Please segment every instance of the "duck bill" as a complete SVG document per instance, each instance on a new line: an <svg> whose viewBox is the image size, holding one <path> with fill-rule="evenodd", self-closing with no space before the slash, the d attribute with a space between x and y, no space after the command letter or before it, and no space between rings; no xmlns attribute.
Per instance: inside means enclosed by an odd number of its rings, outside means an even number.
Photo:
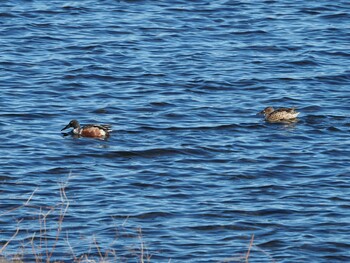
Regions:
<svg viewBox="0 0 350 263"><path fill-rule="evenodd" d="M68 123L68 125L64 127L61 131L65 130L71 127L70 126Z"/></svg>
<svg viewBox="0 0 350 263"><path fill-rule="evenodd" d="M257 113L257 115L264 115L265 113L264 109L263 111Z"/></svg>

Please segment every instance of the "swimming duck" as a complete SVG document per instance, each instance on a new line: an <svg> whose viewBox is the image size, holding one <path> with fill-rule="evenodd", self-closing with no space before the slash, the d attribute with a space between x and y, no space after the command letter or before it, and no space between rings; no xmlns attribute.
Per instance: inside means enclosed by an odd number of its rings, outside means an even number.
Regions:
<svg viewBox="0 0 350 263"><path fill-rule="evenodd" d="M265 115L265 120L271 122L277 122L290 121L296 119L299 114L299 112L297 112L296 113L295 108L280 108L275 110L273 107L267 107L262 111L259 113Z"/></svg>
<svg viewBox="0 0 350 263"><path fill-rule="evenodd" d="M81 136L83 137L102 138L107 137L109 136L111 131L111 127L112 126L108 125L86 124L82 128L77 120L71 120L68 125L65 126L61 131L62 131L69 128L73 128L72 132L74 136L75 135Z"/></svg>

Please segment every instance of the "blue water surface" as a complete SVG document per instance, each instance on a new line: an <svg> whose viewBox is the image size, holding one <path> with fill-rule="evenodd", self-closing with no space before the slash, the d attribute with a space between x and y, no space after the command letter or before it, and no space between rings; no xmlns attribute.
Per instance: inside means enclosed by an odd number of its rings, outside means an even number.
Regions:
<svg viewBox="0 0 350 263"><path fill-rule="evenodd" d="M112 262L163 262L244 262L249 250L249 262L350 262L350 189L349 184L350 166L350 72L349 68L350 18L348 1L248 1L230 0L208 1L87 0L75 1L9 1L2 2L0 9L0 125L2 137L0 152L0 252L8 258L19 253L27 263L39 258L70 262L86 257L97 260L106 256ZM63 136L60 131L73 118L83 123L105 123L113 125L113 132L107 140ZM296 107L300 114L296 123L267 123L256 114L267 106Z"/></svg>

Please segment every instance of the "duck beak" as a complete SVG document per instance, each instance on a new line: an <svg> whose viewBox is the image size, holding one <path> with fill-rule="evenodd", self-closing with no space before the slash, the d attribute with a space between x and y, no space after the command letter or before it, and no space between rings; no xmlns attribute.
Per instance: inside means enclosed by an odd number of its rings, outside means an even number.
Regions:
<svg viewBox="0 0 350 263"><path fill-rule="evenodd" d="M265 113L265 111L263 109L262 111L257 113L257 115L264 115Z"/></svg>
<svg viewBox="0 0 350 263"><path fill-rule="evenodd" d="M68 124L68 125L64 127L61 131L65 130L66 129L70 128L70 124Z"/></svg>

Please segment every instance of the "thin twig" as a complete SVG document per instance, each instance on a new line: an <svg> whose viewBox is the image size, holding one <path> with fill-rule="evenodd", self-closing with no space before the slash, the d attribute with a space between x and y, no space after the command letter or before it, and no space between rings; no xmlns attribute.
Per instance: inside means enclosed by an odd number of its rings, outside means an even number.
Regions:
<svg viewBox="0 0 350 263"><path fill-rule="evenodd" d="M55 242L54 243L50 253L48 255L48 250L47 253L47 262L49 262L56 248L58 241L62 228L63 221L68 209L69 205L69 201L66 195L65 191L65 187L62 183L60 190L60 195L62 203L61 206L61 210L59 219L58 224L58 228L56 232ZM64 206L64 205L65 204L64 210L62 207Z"/></svg>
<svg viewBox="0 0 350 263"><path fill-rule="evenodd" d="M100 257L101 260L103 260L103 256L99 247L95 236L93 236L93 240L96 248Z"/></svg>
<svg viewBox="0 0 350 263"><path fill-rule="evenodd" d="M66 232L66 241L71 252L74 259L74 262L77 262L78 260L76 256L75 255L73 248L70 243L69 240L68 232Z"/></svg>
<svg viewBox="0 0 350 263"><path fill-rule="evenodd" d="M247 253L246 254L245 259L246 263L250 262L249 261L250 252L253 245L254 239L254 234L252 234L252 235L248 249Z"/></svg>
<svg viewBox="0 0 350 263"><path fill-rule="evenodd" d="M0 213L0 217L4 215L8 214L25 206L27 206L33 197L35 192L39 189L37 187L31 194L24 204L9 210L6 210L8 211L2 213L1 215Z"/></svg>
<svg viewBox="0 0 350 263"><path fill-rule="evenodd" d="M2 253L6 248L11 241L16 237L20 229L21 228L17 227L16 231L13 235L3 246L0 250L0 254L2 254Z"/></svg>
<svg viewBox="0 0 350 263"><path fill-rule="evenodd" d="M39 258L37 252L36 254L36 249L34 243L34 239L36 235L36 233L35 231L31 239L32 250L35 257L37 263L39 262L38 259Z"/></svg>
<svg viewBox="0 0 350 263"><path fill-rule="evenodd" d="M50 213L54 210L54 208L50 210L45 214L43 214L43 229L44 233L43 238L44 236L44 242L46 253L46 257L47 259L51 258L49 256L48 242L47 231L47 223L46 219ZM40 247L41 248L42 248L41 244Z"/></svg>
<svg viewBox="0 0 350 263"><path fill-rule="evenodd" d="M140 246L140 263L144 263L145 261L144 262L145 258L147 262L150 262L151 257L152 256L148 254L147 247L146 248L142 238L142 230L140 227L138 230L139 234Z"/></svg>
<svg viewBox="0 0 350 263"><path fill-rule="evenodd" d="M42 209L43 208L40 208L39 219L38 218L40 226L39 239L39 251L37 255L36 256L36 261L40 263L39 258L42 259L42 255L41 253L43 241L43 226L42 228L43 223L41 222L43 222L41 218L43 214Z"/></svg>
<svg viewBox="0 0 350 263"><path fill-rule="evenodd" d="M123 223L122 224L123 229L124 227L127 222L129 218L129 214L125 219Z"/></svg>
<svg viewBox="0 0 350 263"><path fill-rule="evenodd" d="M142 229L140 228L138 229L139 233L139 239L141 244L140 245L140 262L143 263L144 263L144 246L142 238Z"/></svg>
<svg viewBox="0 0 350 263"><path fill-rule="evenodd" d="M262 249L255 245L254 246L257 250L261 252L266 256L270 259L268 260L271 260L271 263L275 263L276 262L270 254Z"/></svg>

